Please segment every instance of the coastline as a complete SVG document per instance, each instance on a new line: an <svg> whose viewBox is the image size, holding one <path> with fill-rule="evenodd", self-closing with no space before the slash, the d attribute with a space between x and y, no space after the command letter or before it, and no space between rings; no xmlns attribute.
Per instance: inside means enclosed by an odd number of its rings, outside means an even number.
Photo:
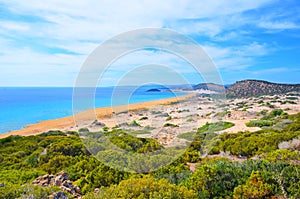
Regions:
<svg viewBox="0 0 300 199"><path fill-rule="evenodd" d="M30 124L21 129L8 132L0 135L0 139L14 135L27 136L36 135L52 130L65 130L76 126L79 121L79 123L90 122L90 116L95 110L96 119L99 120L106 118L110 118L113 113L117 113L128 110L133 111L152 108L154 106L167 104L184 100L189 98L195 94L189 93L187 95L151 101L125 105L110 107L106 107L96 108L93 110L89 110L76 114L77 122L76 124L74 120L74 116L70 116L56 119L46 120L39 122L35 124Z"/></svg>

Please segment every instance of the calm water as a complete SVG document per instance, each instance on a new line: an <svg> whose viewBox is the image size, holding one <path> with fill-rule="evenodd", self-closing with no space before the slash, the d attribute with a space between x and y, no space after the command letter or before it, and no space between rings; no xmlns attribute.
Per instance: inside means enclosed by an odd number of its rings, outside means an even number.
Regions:
<svg viewBox="0 0 300 199"><path fill-rule="evenodd" d="M72 100L73 88L0 88L0 134L6 133L6 132L20 129L29 124L37 123L39 121L64 117L69 116L73 114L72 107ZM135 103L175 97L175 94L171 92L147 92L148 89L153 88L153 86L145 86L135 90L128 100L128 92L131 91L131 87L118 87L118 92L114 94L114 100L112 100L113 87L99 88L96 90L95 101L95 107L104 107L114 105L123 105L128 103L132 104ZM186 93L176 93L176 96L184 95Z"/></svg>

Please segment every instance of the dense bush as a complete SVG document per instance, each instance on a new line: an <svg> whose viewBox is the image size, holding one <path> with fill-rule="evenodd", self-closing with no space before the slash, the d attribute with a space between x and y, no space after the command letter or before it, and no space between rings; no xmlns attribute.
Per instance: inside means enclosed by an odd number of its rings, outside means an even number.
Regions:
<svg viewBox="0 0 300 199"><path fill-rule="evenodd" d="M259 127L272 126L274 123L272 121L266 120L252 120L246 123L247 128L248 127Z"/></svg>
<svg viewBox="0 0 300 199"><path fill-rule="evenodd" d="M150 199L148 198L157 199L167 198L180 199L184 198L187 199L197 199L196 195L193 191L188 189L184 187L171 184L165 179L156 180L156 179L146 176L136 177L123 181L118 185L114 185L108 188L102 188L97 195L92 193L85 196L85 198L90 199L97 198L101 199L104 198L108 199L125 198L129 198Z"/></svg>
<svg viewBox="0 0 300 199"><path fill-rule="evenodd" d="M234 124L230 122L219 121L219 122L212 123L208 123L199 128L197 132L200 133L210 132L214 132L224 130L233 126L234 126Z"/></svg>
<svg viewBox="0 0 300 199"><path fill-rule="evenodd" d="M288 118L293 122L284 126L284 128L280 130L265 129L255 132L241 132L233 134L229 134L225 133L218 137L219 140L214 147L218 149L213 151L222 151L229 152L234 155L245 156L250 157L254 155L260 155L258 154L268 153L278 149L278 144L284 141L292 140L300 135L300 121L299 123L300 114L295 115Z"/></svg>
<svg viewBox="0 0 300 199"><path fill-rule="evenodd" d="M234 124L225 122L209 123L199 128L196 133L181 134L182 138L192 140L190 147L185 150L177 147L164 149L156 140L148 138L136 138L133 133L117 129L98 132L84 132L86 146L104 162L108 160L117 163L115 169L99 161L89 153L82 141L76 133L65 133L57 131L52 131L36 136L30 136L26 137L16 136L0 139L0 198L45 198L53 192L58 191L58 187L39 187L30 185L33 180L39 176L49 173L54 174L59 171L64 170L68 172L71 180L81 188L82 194L86 194L85 198L268 198L283 198L286 194L287 198L297 198L300 194L300 162L299 148L283 149L278 149L278 145L284 141L289 141L300 136L300 114L288 116L289 122L279 130L272 127L255 132L240 132L233 134L226 133L219 135L214 132L230 128ZM261 157L257 160L243 158L238 162L233 162L223 158L214 158L202 156L209 151L215 154L224 151L231 155L250 157ZM137 168L138 172L150 172L149 174L141 175L116 169L118 165L123 168L123 162L130 169L144 164L145 168ZM272 121L281 120L283 116L288 117L283 113L277 110L267 115ZM108 147L108 141L118 148L126 150L125 154ZM175 160L172 155L175 150L183 154ZM150 169L160 164L168 165L154 171ZM155 153L146 160L143 156L148 153ZM94 188L100 188L99 194L93 194ZM191 163L196 168L196 172L191 172ZM161 149L165 151L159 154L154 154Z"/></svg>
<svg viewBox="0 0 300 199"><path fill-rule="evenodd" d="M180 127L178 125L170 123L166 123L162 126L167 127L174 127L172 128L176 127Z"/></svg>

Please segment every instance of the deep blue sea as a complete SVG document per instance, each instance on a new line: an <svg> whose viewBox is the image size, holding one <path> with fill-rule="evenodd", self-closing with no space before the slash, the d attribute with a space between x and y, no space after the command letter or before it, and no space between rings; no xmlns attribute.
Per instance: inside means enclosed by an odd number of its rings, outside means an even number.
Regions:
<svg viewBox="0 0 300 199"><path fill-rule="evenodd" d="M41 88L21 87L16 88L10 87L0 87L0 134L15 130L21 129L28 124L33 124L43 120L55 119L73 115L72 106L72 102L73 88L59 88L39 87ZM114 87L97 88L95 95L95 107L105 107L113 105L123 105L129 103L131 104L136 103L168 98L172 97L185 95L185 93L159 92L147 92L150 88L157 88L153 86L146 86L140 87L132 93L128 101L123 99L128 99L128 92L132 90L131 87L127 87L118 87L118 92L115 92L113 101L111 100Z"/></svg>

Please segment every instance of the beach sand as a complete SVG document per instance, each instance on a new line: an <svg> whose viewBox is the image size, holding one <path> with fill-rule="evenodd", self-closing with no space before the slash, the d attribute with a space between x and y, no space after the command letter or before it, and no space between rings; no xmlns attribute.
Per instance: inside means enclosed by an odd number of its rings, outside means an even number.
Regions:
<svg viewBox="0 0 300 199"><path fill-rule="evenodd" d="M152 101L126 105L121 106L109 107L97 108L94 110L90 110L82 112L75 116L71 116L57 119L49 120L42 121L38 123L25 126L23 129L19 130L12 131L4 134L0 134L0 139L7 137L11 135L16 135L27 136L40 134L44 132L47 132L51 130L78 130L80 127L90 123L92 119L103 120L111 118L112 114L121 112L126 111L135 111L139 110L148 109L158 105L164 105L176 102L190 98L193 94L182 96ZM94 117L96 112L96 118ZM76 117L76 122L74 121Z"/></svg>
<svg viewBox="0 0 300 199"><path fill-rule="evenodd" d="M115 127L120 128L139 137L144 137L153 138L159 141L163 146L168 147L183 145L187 144L187 140L178 137L179 134L190 132L195 132L200 127L207 123L212 123L218 121L225 121L232 122L235 126L215 133L221 134L225 132L234 133L241 131L248 131L252 132L262 129L258 127L247 127L246 123L252 120L258 119L262 117L261 112L266 111L269 113L275 109L280 109L284 110L289 114L294 114L300 112L300 99L296 100L294 104L279 102L287 100L285 95L277 96L278 100L274 102L274 96L263 96L259 98L243 99L226 99L220 100L202 96L192 92L188 95L177 97L134 104L101 108L85 111L74 116L51 120L43 121L39 123L26 126L25 128L0 135L0 139L12 135L20 135L24 136L35 135L52 130L60 130L64 132L73 131L88 130L92 132L99 132L105 126L111 129ZM266 103L272 103L273 107L268 107ZM259 102L262 99L264 100L264 105ZM137 134L133 133L140 132Z"/></svg>

